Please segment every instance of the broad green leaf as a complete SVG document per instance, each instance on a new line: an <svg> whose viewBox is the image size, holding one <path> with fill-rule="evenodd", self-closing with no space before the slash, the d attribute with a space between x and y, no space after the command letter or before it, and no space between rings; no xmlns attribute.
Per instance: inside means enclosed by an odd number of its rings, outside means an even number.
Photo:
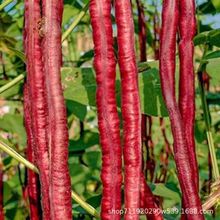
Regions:
<svg viewBox="0 0 220 220"><path fill-rule="evenodd" d="M181 200L179 193L178 193L174 191L169 188L164 184L158 183L160 184L155 184L155 187L153 191L154 195L160 196L164 198L171 199L175 201L177 202L175 203L179 203Z"/></svg>
<svg viewBox="0 0 220 220"><path fill-rule="evenodd" d="M93 146L99 144L99 134L94 132L88 131L84 131L83 135L78 139L80 140L70 140L69 145L69 151L70 153L73 152L81 151Z"/></svg>
<svg viewBox="0 0 220 220"><path fill-rule="evenodd" d="M215 85L218 86L220 82L220 58L212 58L214 59L209 59L208 62L206 69L207 73L212 77L211 82L214 87Z"/></svg>
<svg viewBox="0 0 220 220"><path fill-rule="evenodd" d="M82 179L85 181L87 180L85 180L85 176L89 171L89 169L85 166L81 164L79 164L79 162L77 163L73 163L70 165L74 167L75 168L70 170L70 174L73 180L72 184L80 183Z"/></svg>
<svg viewBox="0 0 220 220"><path fill-rule="evenodd" d="M22 115L18 114L6 114L1 118L0 119L0 128L13 134L14 134L14 140L17 140L21 146L25 146L26 142L26 138L25 131L23 124L23 119Z"/></svg>
<svg viewBox="0 0 220 220"><path fill-rule="evenodd" d="M154 116L160 116L164 117L168 116L168 114L162 96L160 80L158 68L158 62L150 62L139 65L139 71L141 71L138 75L139 87L142 113ZM95 74L92 68L63 68L62 73L64 92L65 98L80 103L84 105L96 106L95 98L96 88ZM220 82L220 64L220 58L213 58L218 56L217 50L216 53L210 54L207 61L207 67L206 69L208 73L212 78L211 81L213 85L218 85ZM120 107L120 82L118 78L116 81L116 94L118 107ZM176 69L178 73L179 66L177 59L177 61ZM178 74L177 73L176 82L178 86Z"/></svg>
<svg viewBox="0 0 220 220"><path fill-rule="evenodd" d="M80 195L84 192L85 188L86 181L88 180L87 175L91 174L91 170L87 167L82 164L78 163L72 163L71 165L72 169L70 169L71 181L72 186L76 192Z"/></svg>
<svg viewBox="0 0 220 220"><path fill-rule="evenodd" d="M208 43L211 45L215 46L220 47L220 29L216 29L218 30L213 30L209 32L208 37Z"/></svg>
<svg viewBox="0 0 220 220"><path fill-rule="evenodd" d="M19 94L22 90L22 88L23 82L20 82L18 83L9 89L5 91L0 94L0 98L4 98L7 99ZM0 80L0 86L2 86L8 83L10 81L4 80Z"/></svg>
<svg viewBox="0 0 220 220"><path fill-rule="evenodd" d="M154 116L168 116L167 111L162 97L160 79L159 75L159 71L155 68L146 71L142 73L139 73L139 87L141 103L141 108L143 113Z"/></svg>
<svg viewBox="0 0 220 220"><path fill-rule="evenodd" d="M91 197L86 200L86 202L90 204L95 208L99 207L100 205L101 199L101 195L98 195Z"/></svg>
<svg viewBox="0 0 220 220"><path fill-rule="evenodd" d="M200 21L198 25L199 25L200 34L201 33L207 31L213 30L212 29L211 24L204 24Z"/></svg>
<svg viewBox="0 0 220 220"><path fill-rule="evenodd" d="M99 169L100 166L101 168L101 152L99 151L88 151L90 152L86 152L83 156L83 159L84 161L88 166L89 167L93 169Z"/></svg>
<svg viewBox="0 0 220 220"><path fill-rule="evenodd" d="M72 100L85 105L95 106L96 104L95 98L96 90L96 85L95 76L94 72L92 68L62 68L62 80L64 91L64 95L66 99ZM167 116L167 112L163 100L160 87L160 82L158 70L155 67L146 71L139 73L138 77L139 83L140 96L141 100L142 112L149 115L158 116ZM120 84L117 79L116 86L116 92L117 100L120 101ZM151 63L151 67L157 65L157 63Z"/></svg>
<svg viewBox="0 0 220 220"><path fill-rule="evenodd" d="M66 99L75 101L82 104L86 105L95 106L95 102L96 84L95 77L92 69L90 68L63 68L62 71L62 82L64 90L64 95Z"/></svg>
<svg viewBox="0 0 220 220"><path fill-rule="evenodd" d="M3 189L3 193L4 203L6 204L8 201L9 200L12 198L13 194L12 189L7 182L4 182Z"/></svg>
<svg viewBox="0 0 220 220"><path fill-rule="evenodd" d="M11 166L11 164L13 160L14 159L10 156L8 156L4 158L3 161L4 168L6 169ZM0 140L1 140L1 139L0 138Z"/></svg>
<svg viewBox="0 0 220 220"><path fill-rule="evenodd" d="M197 10L198 11L203 14L212 14L216 13L216 10L213 4L212 5L212 1L207 1L200 5L198 5Z"/></svg>
<svg viewBox="0 0 220 220"><path fill-rule="evenodd" d="M102 195L97 195L90 197L85 201L93 207L97 209L100 205L101 203L101 201ZM75 207L74 206L74 211L77 211L82 214L87 214L87 213L83 208L78 205Z"/></svg>
<svg viewBox="0 0 220 220"><path fill-rule="evenodd" d="M220 50L216 50L218 51L213 51L209 53L206 54L205 59L209 59L218 58L220 57Z"/></svg>
<svg viewBox="0 0 220 220"><path fill-rule="evenodd" d="M24 19L25 18L21 17L16 20L18 21L16 21L19 28L20 29L22 29L24 26Z"/></svg>
<svg viewBox="0 0 220 220"><path fill-rule="evenodd" d="M94 57L94 50L93 49L86 52L81 56L80 57L78 61L77 62L77 67L81 66L84 62L86 62L90 60Z"/></svg>
<svg viewBox="0 0 220 220"><path fill-rule="evenodd" d="M207 102L209 105L220 105L220 93L208 93L206 96Z"/></svg>
<svg viewBox="0 0 220 220"><path fill-rule="evenodd" d="M74 101L68 100L66 100L66 104L68 112L69 113L73 114L82 121L84 120L87 112L87 106Z"/></svg>
<svg viewBox="0 0 220 220"><path fill-rule="evenodd" d="M196 46L201 44L205 44L207 42L207 38L208 32L203 32L199 34L194 37L194 45Z"/></svg>
<svg viewBox="0 0 220 220"><path fill-rule="evenodd" d="M220 47L220 29L215 29L217 30L214 30L203 32L199 34L194 37L194 42L195 46L203 44L204 46L204 44L208 44L214 46Z"/></svg>
<svg viewBox="0 0 220 220"><path fill-rule="evenodd" d="M218 0L211 0L212 4L213 4L217 11L220 11L220 1Z"/></svg>
<svg viewBox="0 0 220 220"><path fill-rule="evenodd" d="M7 35L13 36L17 36L21 35L21 31L19 30L17 22L13 23L12 23L8 28L6 32Z"/></svg>
<svg viewBox="0 0 220 220"><path fill-rule="evenodd" d="M63 17L62 21L63 25L65 25L70 22L72 21L73 17L79 13L79 10L72 6L73 5L65 4L64 7Z"/></svg>

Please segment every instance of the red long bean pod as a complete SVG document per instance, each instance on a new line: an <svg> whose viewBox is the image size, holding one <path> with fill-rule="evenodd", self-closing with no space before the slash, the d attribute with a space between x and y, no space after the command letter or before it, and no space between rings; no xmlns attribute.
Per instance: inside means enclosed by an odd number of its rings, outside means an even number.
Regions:
<svg viewBox="0 0 220 220"><path fill-rule="evenodd" d="M195 8L195 4L194 0L188 1L184 0L180 2L180 19L179 23L180 39L179 47L180 67L180 80L179 87L180 85L179 98L179 106L185 129L188 152L190 156L191 160L191 164L195 177L195 181L198 191L199 189L199 178L197 162L195 148L194 132L195 112L195 78L193 64L193 57L194 51L193 38L196 32Z"/></svg>
<svg viewBox="0 0 220 220"><path fill-rule="evenodd" d="M36 164L40 172L40 176L41 190L42 199L43 219L50 219L49 194L49 164L48 149L46 132L47 122L47 106L45 96L45 81L43 69L42 55L41 42L41 23L42 25L41 13L40 0L25 0L25 29L24 34L25 48L25 52L27 63L27 83L31 108L32 128L34 136L35 145L34 152L37 159Z"/></svg>
<svg viewBox="0 0 220 220"><path fill-rule="evenodd" d="M111 0L90 0L90 9L91 21L93 32L94 52L95 50L94 62L94 66L96 73L96 79L97 85L96 98L98 114L98 122L100 134L100 140L102 148L102 166L101 177L103 185L103 190L101 206L101 219L121 219L119 212L114 212L121 209L121 190L122 176L121 172L122 160L122 150L120 144L120 130L119 119L116 106L115 88L116 66L116 62L114 54L113 43L114 45L111 17Z"/></svg>
<svg viewBox="0 0 220 220"><path fill-rule="evenodd" d="M140 178L142 161L141 152L141 122L140 101L138 92L137 73L137 69L135 57L134 44L134 28L132 15L131 10L131 5L130 0L115 0L115 6L116 20L118 36L118 51L119 65L121 74L122 96L122 110L124 138L124 153L125 175L125 207L128 211L125 215L125 220L131 219L133 220L138 219L138 215L137 211L140 206L140 186L141 176Z"/></svg>
<svg viewBox="0 0 220 220"><path fill-rule="evenodd" d="M42 218L40 199L40 186L39 177L37 174L30 170L28 170L28 195L30 207L30 219L33 220L43 219ZM27 157L30 162L33 162L34 152L32 151L34 150L29 147L28 146L27 153Z"/></svg>
<svg viewBox="0 0 220 220"><path fill-rule="evenodd" d="M30 209L30 219L33 220L40 220L41 218L41 214L40 195L39 180L39 176L35 173L32 170L28 169L28 194ZM30 97L29 97L27 85L25 85L24 88L24 121L27 134L27 158L30 162L35 163L36 160L33 148L36 147L34 141L31 125L32 122L31 117Z"/></svg>
<svg viewBox="0 0 220 220"><path fill-rule="evenodd" d="M176 36L178 24L178 1L170 0L163 0L162 19L162 23L160 51L160 74L162 90L163 95L169 114L174 141L174 156L177 168L178 177L184 201L184 208L189 209L196 209L195 214L188 214L186 218L190 220L195 219L204 219L203 215L199 213L202 210L201 203L199 198L192 168L190 160L188 153L187 145L185 133L181 115L175 97L175 63L176 41Z"/></svg>
<svg viewBox="0 0 220 220"><path fill-rule="evenodd" d="M153 155L153 144L151 136L152 136L152 118L149 116L142 114L141 117L141 126L142 146L142 150L144 145L146 146L148 154L147 158L147 169L150 168L149 170L152 178L154 173L155 163L154 158L150 157ZM140 195L140 208L152 210L152 209L157 210L158 208L158 213L153 213L151 214L147 213L146 215L148 219L162 219L162 217L159 212L160 210L156 203L154 202L155 198L145 180L143 173L141 174ZM136 0L136 2L138 10L138 17L139 37L140 57L140 61L143 62L147 60L146 43L146 29L145 18L144 9L143 5L140 0ZM149 156L149 151L151 151L151 156ZM147 127L147 123L148 125L148 130ZM145 167L143 166L142 170ZM150 165L149 167L148 165L149 163Z"/></svg>
<svg viewBox="0 0 220 220"><path fill-rule="evenodd" d="M148 220L162 220L163 218L160 207L157 204L154 196L150 188L147 184L145 178L145 177L142 173L141 176L141 190L142 188L141 197L142 197L140 207L144 208L144 211ZM154 212L151 212L152 211Z"/></svg>
<svg viewBox="0 0 220 220"><path fill-rule="evenodd" d="M180 39L179 47L180 65L180 80L179 87L180 85L179 98L179 106L184 126L185 131L188 150L195 178L196 186L199 191L199 179L198 168L195 150L194 130L195 116L195 79L193 59L194 52L193 37L195 36L196 32L195 6L194 0L180 0L180 19L179 23Z"/></svg>
<svg viewBox="0 0 220 220"><path fill-rule="evenodd" d="M67 220L72 219L71 189L71 187L68 165L68 132L65 106L61 82L61 78L60 73L62 60L61 45L61 27L63 7L63 1L57 0L50 0L52 1L42 0L42 9L43 25L42 30L43 40L42 44L43 48L43 57L46 85L48 107L48 120L49 124L48 129L48 138L49 158L50 162L49 169L50 184L49 188L50 202L50 219L63 219Z"/></svg>

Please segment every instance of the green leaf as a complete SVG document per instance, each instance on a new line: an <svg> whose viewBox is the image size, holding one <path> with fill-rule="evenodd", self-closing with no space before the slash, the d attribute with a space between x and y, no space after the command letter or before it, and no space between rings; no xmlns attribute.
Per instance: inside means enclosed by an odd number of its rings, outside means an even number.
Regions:
<svg viewBox="0 0 220 220"><path fill-rule="evenodd" d="M14 134L14 140L17 140L21 146L25 146L26 142L26 133L23 124L23 118L21 115L17 114L6 114L1 118L0 119L0 128L13 134Z"/></svg>
<svg viewBox="0 0 220 220"><path fill-rule="evenodd" d="M24 27L24 20L23 16L19 18L18 18L16 22L17 22L18 27L21 29Z"/></svg>
<svg viewBox="0 0 220 220"><path fill-rule="evenodd" d="M203 22L203 18L201 22L201 18L198 22L198 28L201 34L203 32L212 30L211 24L204 24Z"/></svg>
<svg viewBox="0 0 220 220"><path fill-rule="evenodd" d="M208 106L209 105L220 105L220 93L210 93L210 91L206 96Z"/></svg>
<svg viewBox="0 0 220 220"><path fill-rule="evenodd" d="M69 147L69 152L76 152L84 150L93 146L99 144L99 134L94 132L88 131L84 131L83 135L78 139L80 140L70 140Z"/></svg>
<svg viewBox="0 0 220 220"><path fill-rule="evenodd" d="M168 116L168 115L163 99L161 89L160 79L159 72L156 68L152 68L142 73L139 73L139 87L141 103L141 108L143 113L154 116Z"/></svg>
<svg viewBox="0 0 220 220"><path fill-rule="evenodd" d="M101 202L102 195L95 195L97 196L93 196L87 199L86 202L88 203L95 208L99 207Z"/></svg>
<svg viewBox="0 0 220 220"><path fill-rule="evenodd" d="M16 84L11 87L5 91L1 93L0 94L0 98L3 98L8 99L14 96L19 94L22 90L23 82L20 82ZM0 86L3 86L11 81L10 79L10 81L6 80L0 80Z"/></svg>
<svg viewBox="0 0 220 220"><path fill-rule="evenodd" d="M85 162L88 166L88 167L93 168L93 169L101 167L101 152L99 151L89 151L91 152L86 152L83 156L84 163Z"/></svg>
<svg viewBox="0 0 220 220"><path fill-rule="evenodd" d="M79 11L79 10L72 6L73 5L65 4L64 7L63 17L62 21L63 25L65 25L70 22L71 22L71 19L80 12Z"/></svg>
<svg viewBox="0 0 220 220"><path fill-rule="evenodd" d="M68 112L69 113L71 114L72 113L78 118L82 121L84 120L87 113L87 106L85 105L83 105L77 102L69 100L66 100L66 104Z"/></svg>
<svg viewBox="0 0 220 220"><path fill-rule="evenodd" d="M12 198L13 194L12 189L7 182L4 182L3 189L3 194L4 202L6 205L8 201Z"/></svg>
<svg viewBox="0 0 220 220"><path fill-rule="evenodd" d="M220 56L220 50L216 50L218 51L214 51L207 54L206 55L204 58L207 59L219 58Z"/></svg>
<svg viewBox="0 0 220 220"><path fill-rule="evenodd" d="M96 84L95 77L92 68L62 68L62 82L64 90L64 95L66 99L75 101L76 102L86 105L95 106L96 102L95 103Z"/></svg>
<svg viewBox="0 0 220 220"><path fill-rule="evenodd" d="M217 30L214 30L203 32L199 34L194 37L194 44L195 46L203 44L208 44L214 46L220 47L220 29L215 29Z"/></svg>
<svg viewBox="0 0 220 220"><path fill-rule="evenodd" d="M96 209L100 206L101 202L102 195L96 195L94 196L93 196L87 199L86 202L92 206L92 207L96 208ZM78 205L75 207L74 206L74 211L77 211L82 214L86 215L87 213L83 208Z"/></svg>
<svg viewBox="0 0 220 220"><path fill-rule="evenodd" d="M160 196L164 198L171 199L175 201L177 203L181 202L181 198L178 192L174 191L169 188L164 184L158 183L160 184L155 184L155 187L153 191L154 195Z"/></svg>
<svg viewBox="0 0 220 220"><path fill-rule="evenodd" d="M208 1L206 2L205 2L197 7L197 10L201 13L202 11L202 14L215 14L216 12L216 10L213 4L212 5L212 1Z"/></svg>
<svg viewBox="0 0 220 220"><path fill-rule="evenodd" d="M138 76L141 107L142 113L153 116L158 116L167 117L168 115L162 96L160 80L158 68L158 62L149 62L147 63L143 63L139 65L139 72ZM84 105L96 106L95 96L96 92L96 85L95 74L92 68L66 68L68 67L62 69L62 80L64 91L64 95L66 99L74 101ZM220 79L220 64L219 52L217 50L215 53L207 55L208 60L204 59L204 61L207 65L206 69L208 73L212 78L211 81L213 85L219 85ZM116 79L116 90L117 104L120 109L120 101L121 97L120 92L120 79ZM176 70L179 71L178 61L177 59ZM178 86L178 74L177 73L176 82Z"/></svg>
<svg viewBox="0 0 220 220"><path fill-rule="evenodd" d="M209 32L208 37L209 44L213 45L214 46L220 47L220 29L216 29L218 30L213 30Z"/></svg>
<svg viewBox="0 0 220 220"><path fill-rule="evenodd" d="M72 186L73 186L75 191L80 194L84 191L84 184L85 184L87 180L86 175L90 173L92 171L89 168L83 165L78 162L79 163L72 163L71 166L75 168L74 169L70 169L71 180Z"/></svg>
<svg viewBox="0 0 220 220"><path fill-rule="evenodd" d="M95 76L94 72L92 68L62 68L62 80L64 91L64 95L66 99L75 101L84 105L96 106L95 96L96 94L96 83ZM146 64L148 70L138 74L139 86L142 112L149 115L166 117L168 114L162 97L161 90L159 74L158 70L153 67L159 64L156 62L152 62L150 65L153 68L149 69L149 65L150 64ZM118 79L116 82L116 96L118 101L118 105L120 108L120 83Z"/></svg>
<svg viewBox="0 0 220 220"><path fill-rule="evenodd" d="M93 49L86 52L81 56L80 57L78 61L77 62L77 67L81 66L84 62L86 62L90 60L94 57L94 50Z"/></svg>
<svg viewBox="0 0 220 220"><path fill-rule="evenodd" d="M194 44L195 46L203 44L205 44L207 41L208 36L207 38L208 35L208 32L203 32L199 34L194 37Z"/></svg>
<svg viewBox="0 0 220 220"><path fill-rule="evenodd" d="M204 139L205 141L207 137L206 136L206 129L205 124L203 120L196 120L195 127L195 137L197 142L199 143L203 143Z"/></svg>
<svg viewBox="0 0 220 220"><path fill-rule="evenodd" d="M218 86L220 82L220 73L219 75L220 69L220 58L212 58L214 59L209 59L206 68L207 73L211 76L212 79L211 80L212 86Z"/></svg>
<svg viewBox="0 0 220 220"><path fill-rule="evenodd" d="M212 4L213 4L217 11L220 11L220 1L218 0L211 0Z"/></svg>

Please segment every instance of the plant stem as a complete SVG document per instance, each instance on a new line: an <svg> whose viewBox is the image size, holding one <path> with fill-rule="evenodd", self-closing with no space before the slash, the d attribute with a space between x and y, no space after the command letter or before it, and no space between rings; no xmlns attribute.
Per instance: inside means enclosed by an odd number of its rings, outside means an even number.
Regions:
<svg viewBox="0 0 220 220"><path fill-rule="evenodd" d="M199 86L200 94L202 105L204 116L205 123L206 127L206 132L209 149L211 157L212 164L213 170L213 175L215 180L218 180L219 178L219 172L218 165L216 157L215 149L212 132L211 129L211 124L209 114L209 109L207 103L204 86L203 83L202 77L202 73L203 69L202 70L203 64L203 58L205 57L207 50L207 45L204 50L202 59L201 60L200 65L198 69L197 76L198 74L198 82Z"/></svg>
<svg viewBox="0 0 220 220"><path fill-rule="evenodd" d="M11 81L8 83L1 87L0 88L0 94L12 87L18 83L25 78L25 74L21 74L19 75Z"/></svg>
<svg viewBox="0 0 220 220"><path fill-rule="evenodd" d="M209 210L211 208L217 203L219 202L220 194L220 189L219 189L212 194L211 195L203 205L202 204L203 211Z"/></svg>
<svg viewBox="0 0 220 220"><path fill-rule="evenodd" d="M86 4L79 14L73 22L63 34L62 37L62 42L65 40L74 29L78 24L84 16L86 13L88 9L89 4L90 3Z"/></svg>
<svg viewBox="0 0 220 220"><path fill-rule="evenodd" d="M219 185L220 187L219 183L220 185L220 180L219 180L215 182L214 182L211 187L213 188L213 191L209 196L205 202L202 206L204 211L208 210L213 207L214 207L215 203L218 207L218 205L220 201L220 189Z"/></svg>
<svg viewBox="0 0 220 220"><path fill-rule="evenodd" d="M79 204L80 204L80 206L86 210L86 211L92 215L97 218L100 218L99 213L90 205L81 199L78 194L77 194L73 191L72 190L71 195L73 200Z"/></svg>
<svg viewBox="0 0 220 220"><path fill-rule="evenodd" d="M214 144L213 137L211 130L210 130L206 132L207 136L207 139L209 144L211 160L213 165L213 171L214 179L217 180L219 179L219 172L218 165L215 152L215 148Z"/></svg>
<svg viewBox="0 0 220 220"><path fill-rule="evenodd" d="M28 168L35 172L39 174L39 172L36 166L30 162L22 156L9 146L0 140L0 149L2 150L21 163ZM101 218L99 216L99 214L92 206L87 203L77 194L73 191L71 191L71 195L72 199L88 212L88 213L97 218Z"/></svg>
<svg viewBox="0 0 220 220"><path fill-rule="evenodd" d="M15 159L26 166L28 168L37 173L39 173L38 169L31 163L19 154L13 149L9 146L0 140L0 149L1 149Z"/></svg>
<svg viewBox="0 0 220 220"><path fill-rule="evenodd" d="M4 9L4 8L12 2L15 0L5 0L0 6L0 11Z"/></svg>

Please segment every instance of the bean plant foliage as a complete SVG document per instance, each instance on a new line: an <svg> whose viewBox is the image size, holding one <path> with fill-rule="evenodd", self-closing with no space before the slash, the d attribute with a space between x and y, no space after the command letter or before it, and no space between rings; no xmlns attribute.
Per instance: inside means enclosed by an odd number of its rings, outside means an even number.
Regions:
<svg viewBox="0 0 220 220"><path fill-rule="evenodd" d="M102 169L102 147L100 143L100 130L98 124L96 94L97 89L96 72L93 64L94 56L93 32L91 24L91 16L88 9L89 0L64 0L64 4L62 24L62 36L67 35L62 42L62 53L61 84L65 100L69 140L68 153L69 151L68 164L72 191L78 194L80 198L87 203L85 208L77 199L72 199L72 214L74 219L98 219L88 212L89 204L97 213L101 213L103 190L102 180L100 176ZM159 47L160 40L157 35L161 28L162 0L133 0L132 5L132 13L134 25L134 35L135 55L137 63L137 78L140 101L140 113L153 123L147 123L147 141L142 139L142 148L143 166L142 173L145 177L147 185L152 192L157 205L164 211L163 218L169 220L181 218L181 210L184 206L183 198L173 153L173 138L168 111L163 96L162 85L160 77L160 64L155 52ZM196 109L195 114L194 134L199 174L199 193L201 204L205 204L210 197L220 190L217 173L220 161L220 22L220 5L218 0L196 1L197 32L194 38L195 102ZM23 48L24 12L24 1L18 0L10 1L3 7L2 5L8 0L1 0L0 5L0 142L10 147L22 156L28 159L27 146L27 137L24 125L24 87L27 75L26 68L27 63ZM0 202L3 207L4 219L12 220L30 219L30 200L28 192L28 168L14 157L0 148ZM124 118L123 93L125 85L121 79L122 67L117 64L115 75L115 91L117 116L119 120L118 133L122 135L125 124ZM142 5L146 27L146 61L140 63L139 58L141 51L139 44L139 16L137 2ZM111 12L111 19L113 26L113 51L117 62L121 59L119 51L123 49L117 39L117 30L120 26L120 16L114 8ZM205 219L220 219L219 199L215 200L206 210ZM179 85L181 60L179 60L179 51L177 46L175 57L175 79L176 97L179 97ZM123 172L121 202L123 206L128 204L124 198L126 191ZM143 212L138 218L147 219ZM111 7L119 7L114 0ZM122 213L121 218L129 219L129 217ZM216 165L213 161L213 148Z"/></svg>

